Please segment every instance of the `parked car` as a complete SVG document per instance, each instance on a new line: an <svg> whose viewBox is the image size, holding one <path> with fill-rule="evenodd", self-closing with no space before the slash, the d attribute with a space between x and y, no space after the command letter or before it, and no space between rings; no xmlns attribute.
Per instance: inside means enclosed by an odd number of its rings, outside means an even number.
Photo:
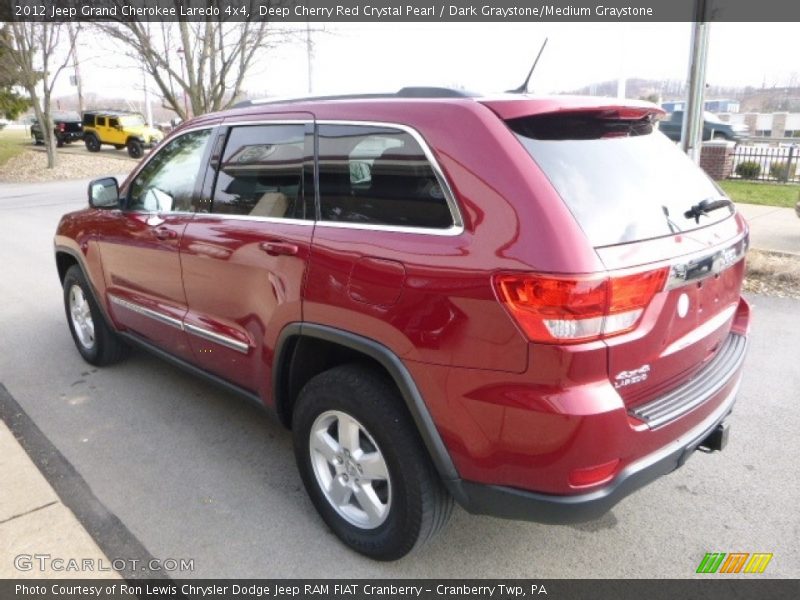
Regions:
<svg viewBox="0 0 800 600"><path fill-rule="evenodd" d="M457 92L410 89L383 96L257 103L189 120L175 131L119 185L112 177L90 183L88 208L63 216L55 236L56 259L69 328L79 353L93 366L122 361L131 345L143 347L268 409L292 432L297 465L309 496L327 525L352 549L378 560L397 559L432 537L447 521L455 501L471 513L555 523L597 519L628 494L683 464L697 449L722 450L741 374L749 323L749 306L741 296L748 225L712 181L653 126L660 109L650 103L592 98L468 97ZM657 519L669 507L655 506L640 519Z"/></svg>
<svg viewBox="0 0 800 600"><path fill-rule="evenodd" d="M727 123L712 113L704 110L703 132L702 137L703 141L713 140L725 140L738 142L747 137L748 133L747 127L743 125ZM684 111L675 111L659 123L659 129L673 141L680 141L684 115Z"/></svg>
<svg viewBox="0 0 800 600"><path fill-rule="evenodd" d="M91 152L99 152L103 144L112 145L116 149L127 148L128 154L133 158L141 158L146 148L152 148L163 139L163 133L157 129L147 125L142 114L112 110L96 110L83 113L83 122L86 148Z"/></svg>
<svg viewBox="0 0 800 600"><path fill-rule="evenodd" d="M83 127L80 115L76 113L54 113L52 117L54 125L54 133L57 147L62 147L66 144L83 139ZM41 125L37 119L31 123L30 130L32 142L37 145L42 145L44 141L43 131Z"/></svg>

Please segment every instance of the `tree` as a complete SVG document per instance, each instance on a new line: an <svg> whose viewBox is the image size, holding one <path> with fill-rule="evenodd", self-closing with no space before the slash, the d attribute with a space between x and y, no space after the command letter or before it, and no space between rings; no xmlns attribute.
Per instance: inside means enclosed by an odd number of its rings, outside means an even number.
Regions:
<svg viewBox="0 0 800 600"><path fill-rule="evenodd" d="M142 66L155 82L166 106L183 118L229 108L241 95L243 80L261 53L291 35L285 31L272 28L267 21L230 21L222 19L199 22L180 21L176 23L134 21L111 23L98 23L97 27L118 42L123 53ZM250 15L258 15L258 7L254 0L247 0L251 5Z"/></svg>
<svg viewBox="0 0 800 600"><path fill-rule="evenodd" d="M42 131L47 153L47 168L54 168L56 163L56 143L51 112L51 96L57 78L66 65L71 55L71 45L68 51L62 52L62 23L42 22L9 22L0 33L0 51L8 59L4 62L15 70L18 83L27 91L37 120L42 126ZM63 61L59 62L56 57L62 53Z"/></svg>
<svg viewBox="0 0 800 600"><path fill-rule="evenodd" d="M2 43L0 43L0 117L13 120L17 118L29 105L28 101L14 89L20 84L17 70L13 67L10 60L6 58L7 51ZM0 37L4 37L7 33L3 30L0 30Z"/></svg>

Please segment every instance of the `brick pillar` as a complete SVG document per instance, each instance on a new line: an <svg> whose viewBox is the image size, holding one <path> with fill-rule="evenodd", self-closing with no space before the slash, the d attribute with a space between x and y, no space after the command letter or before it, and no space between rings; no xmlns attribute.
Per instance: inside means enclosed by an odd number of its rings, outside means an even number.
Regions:
<svg viewBox="0 0 800 600"><path fill-rule="evenodd" d="M772 123L772 133L771 137L776 138L781 138L785 136L786 124L788 113L774 113Z"/></svg>
<svg viewBox="0 0 800 600"><path fill-rule="evenodd" d="M722 140L711 140L703 143L700 158L700 166L712 179L717 180L727 179L731 174L733 167L733 158L735 143Z"/></svg>

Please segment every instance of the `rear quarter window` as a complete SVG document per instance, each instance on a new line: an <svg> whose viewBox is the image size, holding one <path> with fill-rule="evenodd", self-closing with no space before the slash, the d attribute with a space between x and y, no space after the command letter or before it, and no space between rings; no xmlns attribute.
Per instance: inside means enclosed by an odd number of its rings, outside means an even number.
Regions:
<svg viewBox="0 0 800 600"><path fill-rule="evenodd" d="M319 185L321 216L323 221L345 223L431 229L445 229L454 225L453 217L443 187L420 145L410 133L395 128L357 125L319 125Z"/></svg>

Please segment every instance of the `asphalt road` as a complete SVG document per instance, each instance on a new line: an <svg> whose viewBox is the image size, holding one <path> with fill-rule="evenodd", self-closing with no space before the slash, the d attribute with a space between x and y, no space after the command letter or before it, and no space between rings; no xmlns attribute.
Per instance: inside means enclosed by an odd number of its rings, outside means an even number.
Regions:
<svg viewBox="0 0 800 600"><path fill-rule="evenodd" d="M470 516L458 508L448 528L428 548L393 564L374 563L349 551L325 528L306 496L294 466L290 435L255 408L140 351L120 366L97 370L82 362L68 333L52 252L52 235L60 214L83 206L86 181L57 184L0 186L0 252L3 275L0 280L0 380L45 434L81 474L97 496L157 558L191 558L200 577L691 577L705 552L774 552L767 574L773 577L800 577L799 437L800 411L800 301L754 296L754 334L727 450L722 453L695 455L685 467L623 501L601 521L575 526L549 526ZM13 482L13 474L2 473L2 485Z"/></svg>

